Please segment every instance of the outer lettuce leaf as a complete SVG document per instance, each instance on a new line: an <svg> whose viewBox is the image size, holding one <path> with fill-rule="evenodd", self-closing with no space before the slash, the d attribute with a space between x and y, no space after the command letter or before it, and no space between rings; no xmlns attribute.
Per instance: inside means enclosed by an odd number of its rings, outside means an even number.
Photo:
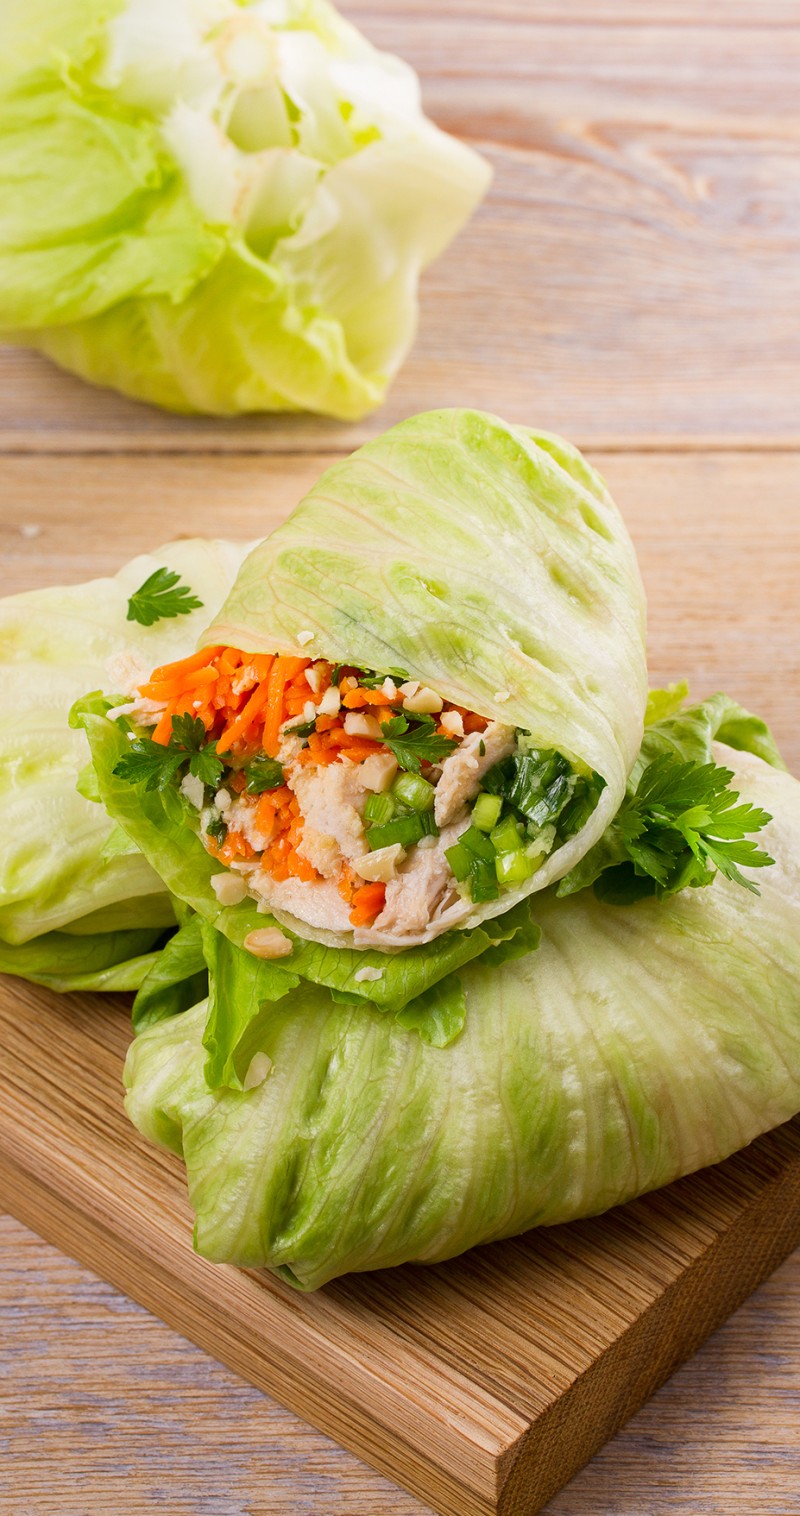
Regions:
<svg viewBox="0 0 800 1516"><path fill-rule="evenodd" d="M67 724L70 706L79 694L108 680L106 661L113 656L137 659L147 668L190 652L207 610L220 602L246 549L221 542L184 541L135 559L115 576L72 587L29 592L0 601L0 817L4 845L0 854L0 941L17 945L68 928L85 936L139 928L157 934L175 920L172 904L158 875L135 849L131 850L101 806L86 797L92 790L85 737ZM162 563L176 569L204 603L205 609L146 628L126 620L128 596Z"/></svg>
<svg viewBox="0 0 800 1516"><path fill-rule="evenodd" d="M203 1077L205 1005L148 1030L130 1049L126 1072L128 1112L145 1135L185 1155L197 1247L204 1256L248 1266L267 1266L301 1288L312 1289L347 1271L446 1259L477 1243L595 1213L724 1157L800 1110L800 785L759 758L720 747L718 758L737 771L737 788L775 816L765 840L778 863L762 875L760 898L720 879L713 888L621 910L601 905L589 891L562 902L551 893L537 903L544 939L539 953L497 970L479 961L463 973L468 1011L462 1036L442 1052L375 1011L334 1003L324 990L303 984L272 1009L259 1045L271 1065L268 1076L253 1090L210 1094Z"/></svg>
<svg viewBox="0 0 800 1516"><path fill-rule="evenodd" d="M352 420L378 405L414 338L418 275L460 229L487 188L489 168L475 153L436 129L422 114L416 77L400 61L377 52L323 0L253 0L67 0L58 7L7 0L8 14L0 18L0 262L0 329L90 379L175 410L235 414L247 411L313 409Z"/></svg>
<svg viewBox="0 0 800 1516"><path fill-rule="evenodd" d="M112 991L119 992L136 990L157 967L162 956L163 930L140 929L111 931L88 935L77 935L61 931L49 932L24 944L10 945L0 940L0 972L25 978L60 992L83 991Z"/></svg>
<svg viewBox="0 0 800 1516"><path fill-rule="evenodd" d="M712 762L715 739L736 750L755 754L774 768L786 768L770 730L763 719L751 714L724 693L717 693L699 704L684 706L689 687L683 683L664 690L652 690L648 698L645 731L639 755L628 778L627 793L633 795L644 772L657 757L665 754L701 764ZM558 895L565 896L593 885L605 871L629 862L627 848L612 819L604 834L559 883Z"/></svg>
<svg viewBox="0 0 800 1516"><path fill-rule="evenodd" d="M472 912L468 925L496 914L567 872L599 838L620 804L642 737L646 693L644 598L632 543L602 480L570 445L478 411L450 410L422 414L400 424L328 470L283 525L250 553L222 610L204 638L254 651L309 652L372 669L402 669L460 705L530 731L538 745L557 748L583 770L595 770L607 782L598 804L584 828L553 854L529 882Z"/></svg>
<svg viewBox="0 0 800 1516"><path fill-rule="evenodd" d="M139 1033L147 1027L190 1008L208 994L208 975L202 935L202 919L192 914L166 943L151 965L140 985L134 1003L132 1017L134 1032Z"/></svg>
<svg viewBox="0 0 800 1516"><path fill-rule="evenodd" d="M116 777L114 767L127 748L127 739L121 727L84 702L77 703L72 718L86 729L105 810L135 843L159 875L167 889L239 947L249 932L275 923L272 916L259 912L254 901L226 907L220 906L210 881L221 868L205 849L197 832L197 813L176 791L147 792ZM295 945L291 956L280 963L295 974L361 1001L374 1002L386 1010L397 1011L452 972L488 950L505 955L531 951L537 944L525 904L470 931L446 934L427 945L393 955L373 950L340 949L299 937L283 928ZM358 981L355 974L365 968L380 970L379 981Z"/></svg>

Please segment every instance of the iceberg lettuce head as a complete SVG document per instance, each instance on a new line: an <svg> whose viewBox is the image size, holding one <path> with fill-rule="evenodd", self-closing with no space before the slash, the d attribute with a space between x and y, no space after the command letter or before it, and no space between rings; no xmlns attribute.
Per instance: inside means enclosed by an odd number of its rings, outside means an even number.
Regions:
<svg viewBox="0 0 800 1516"><path fill-rule="evenodd" d="M83 377L174 410L228 415L259 410L312 410L352 420L377 407L415 337L418 274L446 247L484 194L490 171L479 155L435 128L422 113L416 75L395 57L378 52L323 0L12 0L0 22L0 328L7 338L38 348Z"/></svg>

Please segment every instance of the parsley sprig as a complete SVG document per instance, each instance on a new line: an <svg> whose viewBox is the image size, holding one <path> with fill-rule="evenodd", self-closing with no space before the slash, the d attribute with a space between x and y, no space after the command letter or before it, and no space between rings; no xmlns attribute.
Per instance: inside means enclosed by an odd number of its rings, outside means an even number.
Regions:
<svg viewBox="0 0 800 1516"><path fill-rule="evenodd" d="M627 797L608 831L615 834L616 851L628 860L607 868L595 882L595 894L613 903L628 903L648 895L669 896L688 886L702 886L711 882L717 872L758 895L756 885L741 873L741 867L762 868L775 862L748 834L760 831L772 818L765 810L739 801L739 793L729 788L734 773L718 764L676 760L674 755L662 754L646 767L634 794Z"/></svg>
<svg viewBox="0 0 800 1516"><path fill-rule="evenodd" d="M391 751L402 769L420 774L422 762L438 763L457 747L457 741L436 733L434 719L430 715L414 713L412 725L404 714L395 715L381 726L381 740Z"/></svg>
<svg viewBox="0 0 800 1516"><path fill-rule="evenodd" d="M203 602L196 597L189 586L180 584L180 573L161 566L151 574L129 599L126 619L148 627L162 619L171 619L203 607Z"/></svg>
<svg viewBox="0 0 800 1516"><path fill-rule="evenodd" d="M188 760L188 772L210 787L216 788L224 770L223 762L217 755L215 742L205 742L205 728L200 718L188 714L172 716L172 731L168 744L156 743L151 737L138 737L133 740L129 749L118 762L113 771L116 776L132 784L143 784L146 791L164 791L182 767Z"/></svg>

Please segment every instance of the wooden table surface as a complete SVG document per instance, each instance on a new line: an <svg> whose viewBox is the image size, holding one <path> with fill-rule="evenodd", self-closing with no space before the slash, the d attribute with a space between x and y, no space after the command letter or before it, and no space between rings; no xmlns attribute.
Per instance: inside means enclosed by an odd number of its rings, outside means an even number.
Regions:
<svg viewBox="0 0 800 1516"><path fill-rule="evenodd" d="M404 415L435 405L470 403L562 432L590 450L624 509L640 550L650 602L651 668L656 681L688 674L699 695L719 685L764 710L762 672L770 670L769 715L794 771L800 772L798 609L800 574L800 96L800 12L792 0L658 0L356 0L342 7L376 43L402 53L422 74L427 109L442 125L473 141L494 163L495 185L474 223L424 280L420 340L381 414L352 428L308 418L257 418L230 425L174 419L90 389L24 352L0 353L0 539L6 591L87 578L177 532L256 535L264 519L290 507L328 460ZM0 1516L166 1511L172 1516L425 1516L421 1505L219 1366L7 1217L0 1222ZM800 1254L788 1262L547 1509L554 1516L800 1516Z"/></svg>

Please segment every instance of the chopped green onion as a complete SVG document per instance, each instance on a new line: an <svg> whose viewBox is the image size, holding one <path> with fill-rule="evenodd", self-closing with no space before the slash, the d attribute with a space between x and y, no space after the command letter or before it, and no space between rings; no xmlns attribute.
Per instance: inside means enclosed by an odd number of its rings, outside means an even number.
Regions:
<svg viewBox="0 0 800 1516"><path fill-rule="evenodd" d="M427 835L438 836L438 828L430 812L417 812L407 815L401 815L383 825L373 825L367 833L367 842L372 851L398 843L405 847L412 845Z"/></svg>
<svg viewBox="0 0 800 1516"><path fill-rule="evenodd" d="M522 849L523 842L518 823L515 817L509 813L490 833L490 840L498 853L513 853Z"/></svg>
<svg viewBox="0 0 800 1516"><path fill-rule="evenodd" d="M481 858L474 858L471 874L471 897L474 902L478 903L498 898L499 889L496 877L495 869L488 861Z"/></svg>
<svg viewBox="0 0 800 1516"><path fill-rule="evenodd" d="M445 856L453 874L458 882L463 882L470 875L474 861L474 857L461 843L457 843L445 851Z"/></svg>
<svg viewBox="0 0 800 1516"><path fill-rule="evenodd" d="M460 835L459 842L467 851L475 857L489 863L494 864L495 850L488 837L474 826L471 826Z"/></svg>
<svg viewBox="0 0 800 1516"><path fill-rule="evenodd" d="M410 771L401 773L395 780L392 786L391 792L397 799L417 813L433 810L435 795L434 786L421 776Z"/></svg>
<svg viewBox="0 0 800 1516"><path fill-rule="evenodd" d="M251 794L259 794L277 788L284 783L284 773L282 765L275 759L265 756L256 756L244 769L246 780L246 793Z"/></svg>
<svg viewBox="0 0 800 1516"><path fill-rule="evenodd" d="M562 774L555 778L541 798L528 812L528 818L535 826L542 827L558 813L566 803L569 796L570 786L569 778Z"/></svg>
<svg viewBox="0 0 800 1516"><path fill-rule="evenodd" d="M502 796L482 792L478 795L472 810L472 824L484 833L490 833L499 821L503 803Z"/></svg>
<svg viewBox="0 0 800 1516"><path fill-rule="evenodd" d="M369 794L365 804L363 815L365 820L379 825L385 825L396 813L397 809L396 802L390 792Z"/></svg>
<svg viewBox="0 0 800 1516"><path fill-rule="evenodd" d="M531 877L541 865L544 859L531 857L521 850L516 852L498 853L495 860L496 876L500 884L520 883Z"/></svg>

